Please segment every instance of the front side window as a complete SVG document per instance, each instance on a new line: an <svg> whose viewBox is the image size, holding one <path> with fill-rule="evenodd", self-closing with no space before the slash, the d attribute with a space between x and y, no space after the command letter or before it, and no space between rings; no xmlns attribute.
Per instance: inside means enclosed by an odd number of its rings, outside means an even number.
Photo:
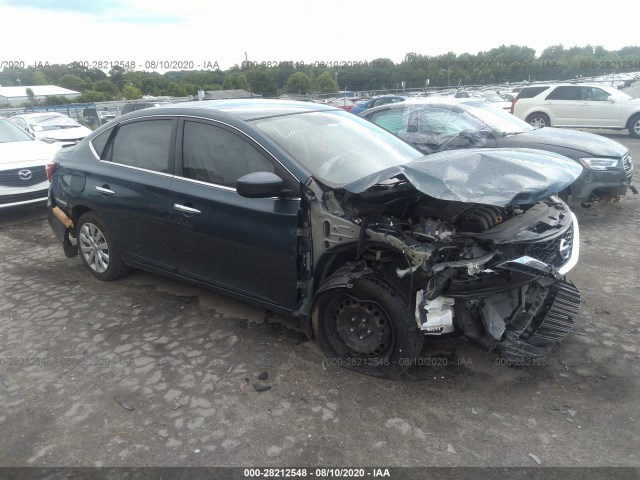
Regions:
<svg viewBox="0 0 640 480"><path fill-rule="evenodd" d="M591 101L606 101L610 95L609 93L599 88L595 87L581 87L582 93L582 100Z"/></svg>
<svg viewBox="0 0 640 480"><path fill-rule="evenodd" d="M273 163L262 153L245 139L237 134L220 127L209 124L192 121L185 121L184 126L184 134L182 159L183 163L183 176L189 178L206 182L235 188L237 179L249 173L260 172L268 172L275 173Z"/></svg>
<svg viewBox="0 0 640 480"><path fill-rule="evenodd" d="M169 173L169 157L172 127L173 121L169 119L159 119L157 120L148 120L125 124L120 126L110 148L110 160L117 163L159 172Z"/></svg>

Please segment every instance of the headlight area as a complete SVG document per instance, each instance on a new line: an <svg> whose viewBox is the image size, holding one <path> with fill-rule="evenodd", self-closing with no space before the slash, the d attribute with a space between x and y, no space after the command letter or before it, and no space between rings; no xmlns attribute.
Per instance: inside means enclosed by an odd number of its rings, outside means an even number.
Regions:
<svg viewBox="0 0 640 480"><path fill-rule="evenodd" d="M586 168L592 170L598 171L602 171L617 167L621 159L615 158L607 158L589 157L584 158L580 158L579 160L582 165Z"/></svg>

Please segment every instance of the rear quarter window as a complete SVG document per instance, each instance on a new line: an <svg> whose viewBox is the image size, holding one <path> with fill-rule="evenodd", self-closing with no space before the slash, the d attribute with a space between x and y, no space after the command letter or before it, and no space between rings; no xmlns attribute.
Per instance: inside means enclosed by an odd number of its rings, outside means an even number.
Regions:
<svg viewBox="0 0 640 480"><path fill-rule="evenodd" d="M114 128L112 127L98 135L90 141L92 146L99 158L103 158L105 147L111 134Z"/></svg>
<svg viewBox="0 0 640 480"><path fill-rule="evenodd" d="M518 94L517 98L519 99L528 98L532 98L549 89L551 87L547 86L542 86L540 87L527 87L522 89Z"/></svg>

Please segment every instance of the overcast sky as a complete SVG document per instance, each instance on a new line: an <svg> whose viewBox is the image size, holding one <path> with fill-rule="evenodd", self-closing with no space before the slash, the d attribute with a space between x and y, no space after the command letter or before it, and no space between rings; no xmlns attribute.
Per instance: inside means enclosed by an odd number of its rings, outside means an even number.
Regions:
<svg viewBox="0 0 640 480"><path fill-rule="evenodd" d="M75 61L135 61L139 69L146 61L193 61L196 68L205 62L218 63L223 70L242 62L246 56L252 61L359 61L385 57L399 63L408 51L426 55L436 55L449 52L474 54L505 44L527 46L536 50L538 55L548 46L558 44L566 46L603 45L607 50L640 44L640 38L635 23L640 16L640 4L636 2L594 4L583 1L536 0L532 1L504 1L500 0L440 2L413 1L275 0L206 1L202 0L0 0L0 61L23 61L30 66L33 62L65 63Z"/></svg>

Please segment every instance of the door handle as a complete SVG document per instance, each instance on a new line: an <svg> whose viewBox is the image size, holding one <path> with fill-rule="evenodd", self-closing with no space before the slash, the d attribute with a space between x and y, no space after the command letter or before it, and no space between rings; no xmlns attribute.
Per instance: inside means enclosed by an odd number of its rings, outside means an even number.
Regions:
<svg viewBox="0 0 640 480"><path fill-rule="evenodd" d="M114 191L108 188L108 185L106 185L102 187L96 185L95 189L101 193L107 195L114 195L115 193Z"/></svg>
<svg viewBox="0 0 640 480"><path fill-rule="evenodd" d="M178 204L174 204L174 209L183 213L194 214L199 214L202 212L199 210L183 205Z"/></svg>

